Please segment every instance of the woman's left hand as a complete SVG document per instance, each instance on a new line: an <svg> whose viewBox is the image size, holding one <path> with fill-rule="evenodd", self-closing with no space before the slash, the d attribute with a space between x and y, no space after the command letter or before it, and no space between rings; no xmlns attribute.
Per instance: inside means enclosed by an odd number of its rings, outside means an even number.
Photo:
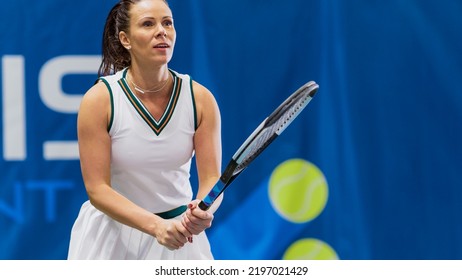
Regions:
<svg viewBox="0 0 462 280"><path fill-rule="evenodd" d="M206 229L211 227L212 221L214 217L212 213L202 210L198 206L201 200L197 199L188 204L188 208L183 216L182 224L192 235L197 235Z"/></svg>

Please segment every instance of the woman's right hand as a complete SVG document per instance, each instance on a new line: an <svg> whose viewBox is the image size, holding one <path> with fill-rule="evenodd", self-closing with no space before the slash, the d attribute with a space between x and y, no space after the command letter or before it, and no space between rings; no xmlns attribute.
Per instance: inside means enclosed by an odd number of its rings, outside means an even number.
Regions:
<svg viewBox="0 0 462 280"><path fill-rule="evenodd" d="M184 245L192 235L182 224L181 221L173 220L164 220L158 225L155 236L158 242L162 245L166 247L170 250L174 250L182 248Z"/></svg>

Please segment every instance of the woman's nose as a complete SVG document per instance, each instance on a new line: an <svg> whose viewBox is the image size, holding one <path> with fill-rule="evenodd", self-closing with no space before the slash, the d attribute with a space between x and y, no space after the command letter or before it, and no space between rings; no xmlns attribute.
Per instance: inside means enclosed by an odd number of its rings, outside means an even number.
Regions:
<svg viewBox="0 0 462 280"><path fill-rule="evenodd" d="M158 31L157 36L161 36L165 37L167 36L167 32L165 28L161 26L160 26Z"/></svg>

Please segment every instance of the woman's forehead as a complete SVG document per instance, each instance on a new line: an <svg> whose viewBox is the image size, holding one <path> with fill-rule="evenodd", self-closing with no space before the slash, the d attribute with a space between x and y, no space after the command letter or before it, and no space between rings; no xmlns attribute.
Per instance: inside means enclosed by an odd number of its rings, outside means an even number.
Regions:
<svg viewBox="0 0 462 280"><path fill-rule="evenodd" d="M151 16L155 14L157 15L168 16L172 16L172 13L169 7L165 1L161 0L141 0L132 5L130 9L131 16L137 17L136 16L142 17L145 16Z"/></svg>

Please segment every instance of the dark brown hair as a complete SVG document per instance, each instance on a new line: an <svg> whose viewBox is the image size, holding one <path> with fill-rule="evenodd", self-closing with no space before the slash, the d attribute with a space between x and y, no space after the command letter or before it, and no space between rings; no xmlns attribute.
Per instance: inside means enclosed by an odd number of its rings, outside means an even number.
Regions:
<svg viewBox="0 0 462 280"><path fill-rule="evenodd" d="M120 0L110 11L107 17L103 32L102 49L102 61L98 71L98 75L99 77L112 74L129 66L131 61L129 52L124 48L119 39L119 33L122 31L128 32L130 18L129 11L132 5L142 0ZM168 1L164 0L163 1L168 5Z"/></svg>

